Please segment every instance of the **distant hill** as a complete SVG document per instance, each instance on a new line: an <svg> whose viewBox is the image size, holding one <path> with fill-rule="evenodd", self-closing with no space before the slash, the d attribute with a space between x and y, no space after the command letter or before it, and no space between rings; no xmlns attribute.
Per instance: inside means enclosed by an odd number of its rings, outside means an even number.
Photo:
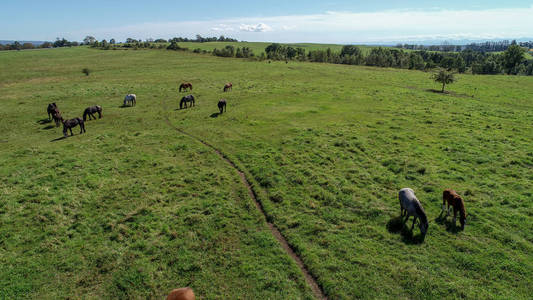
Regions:
<svg viewBox="0 0 533 300"><path fill-rule="evenodd" d="M27 43L31 43L35 46L38 46L44 43L46 41L17 41L22 44ZM8 44L12 44L16 41L12 40L0 40L0 44L4 45Z"/></svg>

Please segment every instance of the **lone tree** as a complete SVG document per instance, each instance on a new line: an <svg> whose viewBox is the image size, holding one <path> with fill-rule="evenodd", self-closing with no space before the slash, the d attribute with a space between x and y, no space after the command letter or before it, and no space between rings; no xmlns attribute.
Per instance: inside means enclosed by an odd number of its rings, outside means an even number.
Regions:
<svg viewBox="0 0 533 300"><path fill-rule="evenodd" d="M440 92L444 93L445 85L448 84L454 83L456 80L454 76L454 73L448 71L444 69L440 69L438 73L433 74L432 79L436 82L442 83L442 91Z"/></svg>

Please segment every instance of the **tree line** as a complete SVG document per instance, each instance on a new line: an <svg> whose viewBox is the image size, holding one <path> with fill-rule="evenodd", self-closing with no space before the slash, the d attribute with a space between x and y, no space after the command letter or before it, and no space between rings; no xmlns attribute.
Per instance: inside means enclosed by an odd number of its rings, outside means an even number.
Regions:
<svg viewBox="0 0 533 300"><path fill-rule="evenodd" d="M79 46L80 43L73 41L69 41L64 38L57 38L55 42L51 42L47 41L42 43L39 45L35 45L29 42L23 43L16 41L10 44L3 44L5 45L0 44L0 51L15 50L38 49L47 48L68 47Z"/></svg>
<svg viewBox="0 0 533 300"><path fill-rule="evenodd" d="M454 52L458 52L466 50L471 50L481 52L501 52L506 50L512 45L518 45L524 48L529 49L533 49L533 41L523 42L516 42L516 40L511 41L507 40L503 40L501 41L490 41L479 43L472 43L465 45L452 45L446 42L440 45L434 45L426 46L428 45L405 44L397 44L395 48L410 50L424 50L431 51Z"/></svg>
<svg viewBox="0 0 533 300"><path fill-rule="evenodd" d="M496 74L525 75L533 75L533 60L525 59L525 49L516 44L510 45L502 54L481 52L468 49L460 52L438 52L425 50L407 51L400 49L380 47L373 48L366 54L357 46L349 45L343 46L340 52L333 51L329 48L324 50L315 50L307 51L302 48L296 48L275 43L265 47L266 58L276 60L294 60L329 63L340 64L361 65L395 68L423 70L433 69L438 67L463 73L469 70L474 74Z"/></svg>

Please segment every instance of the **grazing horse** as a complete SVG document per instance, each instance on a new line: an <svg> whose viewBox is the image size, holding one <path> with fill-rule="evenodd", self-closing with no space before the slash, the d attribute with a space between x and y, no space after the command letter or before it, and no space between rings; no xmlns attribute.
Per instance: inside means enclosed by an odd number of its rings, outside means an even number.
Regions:
<svg viewBox="0 0 533 300"><path fill-rule="evenodd" d="M226 92L230 90L232 90L232 83L226 83L224 86L223 91Z"/></svg>
<svg viewBox="0 0 533 300"><path fill-rule="evenodd" d="M64 121L66 120L61 119L63 124L63 132L65 137L67 137L67 130L70 130L71 136L73 135L72 128L77 126L78 124L80 127L80 134L83 134L81 133L86 132L84 124L84 121L80 118L79 117L72 119L68 120Z"/></svg>
<svg viewBox="0 0 533 300"><path fill-rule="evenodd" d="M195 106L195 99L193 95L189 95L182 97L182 98L180 102L180 109L182 109L184 105L186 109L187 107L187 102L189 102L191 103L191 107L194 106Z"/></svg>
<svg viewBox="0 0 533 300"><path fill-rule="evenodd" d="M124 97L124 102L123 106L127 106L128 102L131 106L135 106L136 104L136 95L134 94L129 94Z"/></svg>
<svg viewBox="0 0 533 300"><path fill-rule="evenodd" d="M58 108L56 104L57 103L50 103L49 105L48 103L47 111L49 120L51 120L51 115L52 117L55 111L59 112Z"/></svg>
<svg viewBox="0 0 533 300"><path fill-rule="evenodd" d="M407 222L408 218L412 215L414 217L412 225L411 230L412 231L415 224L417 218L420 218L419 227L422 235L425 235L429 226L426 214L421 204L415 195L413 190L409 188L402 188L399 193L399 198L402 218L405 214L407 216L403 223Z"/></svg>
<svg viewBox="0 0 533 300"><path fill-rule="evenodd" d="M179 92L183 91L182 90L182 89L186 92L188 88L191 92L193 88L191 83L182 83L179 88Z"/></svg>
<svg viewBox="0 0 533 300"><path fill-rule="evenodd" d="M52 114L52 117L56 125L56 127L59 127L60 125L61 120L62 122L62 117L60 112L57 108L56 111L55 110Z"/></svg>
<svg viewBox="0 0 533 300"><path fill-rule="evenodd" d="M220 99L218 103L218 107L220 111L220 115L221 114L224 112L222 111L226 111L226 103L227 105L226 99Z"/></svg>
<svg viewBox="0 0 533 300"><path fill-rule="evenodd" d="M86 121L87 114L89 116L89 120L93 119L97 119L96 118L94 115L94 113L98 112L98 118L101 118L102 116L102 107L98 105L95 106L87 107L84 112L83 116L83 120Z"/></svg>
<svg viewBox="0 0 533 300"><path fill-rule="evenodd" d="M448 217L450 212L452 205L454 214L453 223L456 224L456 217L458 210L460 214L460 221L461 227L463 230L466 222L467 216L463 199L452 189L447 189L443 191L443 197L442 212L446 211ZM447 201L447 210L445 205Z"/></svg>
<svg viewBox="0 0 533 300"><path fill-rule="evenodd" d="M57 126L55 127L59 127L59 124L61 120L61 114L56 104L57 103L50 103L47 108L47 111L49 119L49 121L51 116Z"/></svg>
<svg viewBox="0 0 533 300"><path fill-rule="evenodd" d="M181 288L172 290L169 294L166 299L169 300L195 300L195 295L192 289L188 287L184 287L186 288Z"/></svg>

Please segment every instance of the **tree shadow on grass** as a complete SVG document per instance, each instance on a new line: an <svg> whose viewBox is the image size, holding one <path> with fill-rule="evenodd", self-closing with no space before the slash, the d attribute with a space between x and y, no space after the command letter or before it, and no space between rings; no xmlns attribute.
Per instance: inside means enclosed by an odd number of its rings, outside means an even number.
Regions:
<svg viewBox="0 0 533 300"><path fill-rule="evenodd" d="M386 225L387 229L390 233L395 233L395 234L399 233L402 237L402 241L406 244L420 244L425 240L425 235L421 234L413 235L413 232L403 223L403 219L401 216L397 216L390 219ZM416 224L414 229L418 229Z"/></svg>
<svg viewBox="0 0 533 300"><path fill-rule="evenodd" d="M441 212L441 213L435 220L436 223L441 225L445 225L446 229L448 232L456 234L463 230L459 225L458 227L456 223L455 225L450 219L449 221L445 213Z"/></svg>
<svg viewBox="0 0 533 300"><path fill-rule="evenodd" d="M38 120L37 123L39 123L41 125L49 123L53 122L51 121L53 120L45 119L40 119L42 120Z"/></svg>

